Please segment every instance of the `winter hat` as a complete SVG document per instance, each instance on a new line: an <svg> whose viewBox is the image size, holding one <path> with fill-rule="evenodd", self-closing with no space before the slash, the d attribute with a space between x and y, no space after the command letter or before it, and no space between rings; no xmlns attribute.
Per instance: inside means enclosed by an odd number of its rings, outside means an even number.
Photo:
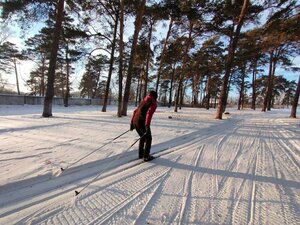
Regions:
<svg viewBox="0 0 300 225"><path fill-rule="evenodd" d="M149 96L150 94L153 98L154 97L155 100L157 100L157 96L158 98L157 93L157 92L152 90L149 92Z"/></svg>

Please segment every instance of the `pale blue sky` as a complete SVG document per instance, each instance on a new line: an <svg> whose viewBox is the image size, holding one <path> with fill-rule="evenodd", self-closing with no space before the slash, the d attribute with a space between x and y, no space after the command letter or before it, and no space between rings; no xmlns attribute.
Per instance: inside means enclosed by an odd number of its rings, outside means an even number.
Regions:
<svg viewBox="0 0 300 225"><path fill-rule="evenodd" d="M20 88L22 92L28 92L26 85L25 87L25 82L29 77L30 72L35 65L36 64L32 62L28 61L27 62L23 62L18 65L19 75ZM21 38L22 32L16 24L10 27L11 31L11 34L8 40L15 44L21 48L24 46L23 39ZM293 80L297 81L300 74L300 72L294 73L290 71L286 71L279 67L278 66L276 70L278 75L282 75L289 80ZM75 70L75 74L72 74L72 80L75 82L72 86L74 90L77 90L83 71L83 69L82 68ZM14 74L6 74L1 77L8 80L9 86L15 90L16 90L16 80ZM42 26L42 24L35 24L32 28L26 31L26 37L30 37L37 33ZM133 21L129 19L125 27L126 28L125 33L126 38L127 37L133 34L133 27L132 25ZM165 37L166 29L158 28L155 35L158 39L162 39ZM300 56L294 58L293 61L296 66L300 67ZM265 74L268 73L267 69L266 67ZM168 26L168 22L167 23Z"/></svg>

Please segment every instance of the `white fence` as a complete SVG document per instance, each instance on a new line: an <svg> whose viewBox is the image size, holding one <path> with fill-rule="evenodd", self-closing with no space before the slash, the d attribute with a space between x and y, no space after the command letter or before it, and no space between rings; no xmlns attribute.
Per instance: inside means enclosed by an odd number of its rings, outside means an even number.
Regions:
<svg viewBox="0 0 300 225"><path fill-rule="evenodd" d="M22 105L26 104L31 105L43 105L44 103L44 97L36 96L16 95L12 95L0 94L0 105ZM102 105L103 103L103 99L95 99L75 98L69 98L68 103L70 105ZM64 105L64 99L55 97L54 96L52 104L55 105ZM110 100L109 99L108 104L110 104Z"/></svg>

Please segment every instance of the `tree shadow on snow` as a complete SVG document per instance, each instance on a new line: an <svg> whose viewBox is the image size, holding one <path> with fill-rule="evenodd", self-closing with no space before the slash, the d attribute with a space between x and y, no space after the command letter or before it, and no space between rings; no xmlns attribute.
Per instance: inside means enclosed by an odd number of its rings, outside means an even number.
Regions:
<svg viewBox="0 0 300 225"><path fill-rule="evenodd" d="M259 175L250 174L239 172L235 172L217 169L214 169L202 167L197 167L190 165L183 164L176 162L163 158L158 158L160 159L153 161L156 163L155 164L167 167L170 167L178 169L192 171L196 173L203 173L212 175L216 175L224 177L228 177L232 178L241 179L265 183L269 183L279 185L286 187L300 189L300 182L295 181L291 180L287 180L274 177L263 176Z"/></svg>

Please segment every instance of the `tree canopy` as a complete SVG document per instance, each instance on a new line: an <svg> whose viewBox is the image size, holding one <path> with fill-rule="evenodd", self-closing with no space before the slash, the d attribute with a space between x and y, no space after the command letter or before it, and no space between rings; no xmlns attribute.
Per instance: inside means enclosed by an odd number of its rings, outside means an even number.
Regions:
<svg viewBox="0 0 300 225"><path fill-rule="evenodd" d="M141 100L151 88L158 92L160 101L176 111L186 104L190 104L195 107L218 107L216 118L221 119L226 108L231 90L237 90L238 108L250 105L253 110L258 106L264 111L272 109L275 103L287 105L297 98L296 85L297 76L295 72L295 82L286 79L282 71L291 71L300 65L294 65L294 59L299 56L300 17L298 0L251 1L247 0L206 1L200 0L158 0L137 0L133 1L121 0L94 1L64 0L49 1L39 0L30 0L24 1L6 0L1 3L1 19L7 23L14 21L20 25L20 29L27 31L36 24L42 24L41 29L35 34L22 36L25 44L18 54L11 53L16 47L1 39L0 48L0 70L2 75L11 71L8 61L13 62L13 58L33 60L36 64L26 83L33 95L45 96L44 116L52 116L51 104L53 96L62 96L65 100L65 106L68 106L68 97L73 96L72 89L79 89L80 97L101 98L105 100L101 111L105 112L108 98L118 99L118 116L126 115L128 104ZM82 67L81 77L76 86L72 81L77 67Z"/></svg>

